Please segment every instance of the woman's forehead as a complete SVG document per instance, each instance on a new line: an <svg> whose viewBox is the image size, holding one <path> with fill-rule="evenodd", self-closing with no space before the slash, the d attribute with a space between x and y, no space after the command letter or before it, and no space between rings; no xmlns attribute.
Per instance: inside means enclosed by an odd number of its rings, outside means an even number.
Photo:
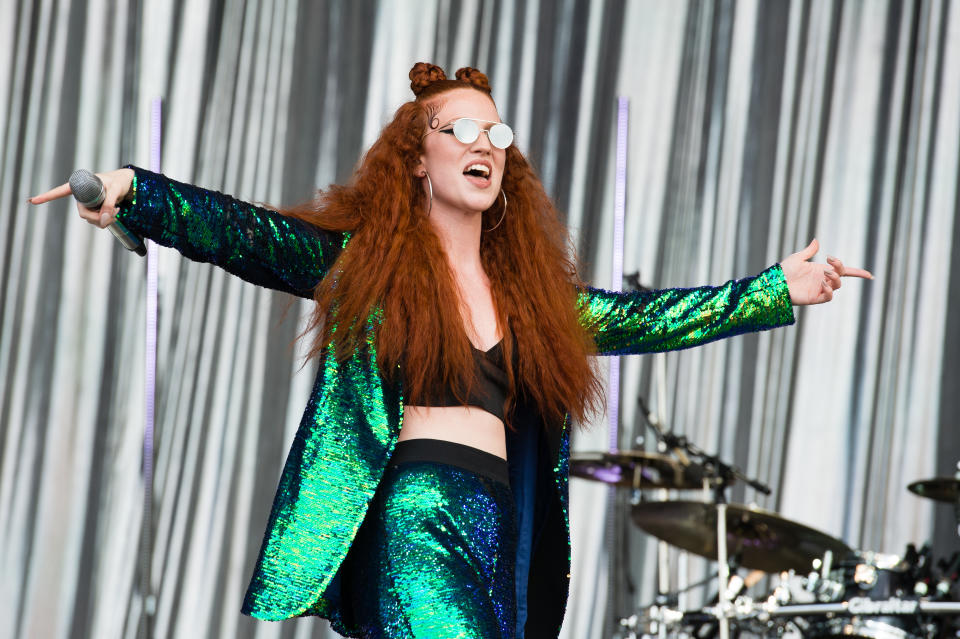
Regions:
<svg viewBox="0 0 960 639"><path fill-rule="evenodd" d="M492 99L485 94L473 89L464 89L447 92L442 96L437 114L437 118L442 122L464 117L482 120L499 121L499 115Z"/></svg>

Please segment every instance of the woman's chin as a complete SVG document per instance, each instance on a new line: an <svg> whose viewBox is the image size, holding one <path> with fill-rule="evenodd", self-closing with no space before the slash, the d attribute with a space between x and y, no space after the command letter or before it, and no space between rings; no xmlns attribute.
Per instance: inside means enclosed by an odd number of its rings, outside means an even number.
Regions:
<svg viewBox="0 0 960 639"><path fill-rule="evenodd" d="M484 211L488 210L493 204L492 202L466 202L457 207L465 216L470 217L478 216L482 215Z"/></svg>
<svg viewBox="0 0 960 639"><path fill-rule="evenodd" d="M487 198L479 199L472 203L471 210L481 213L491 208L497 202L495 197L492 198L488 197Z"/></svg>
<svg viewBox="0 0 960 639"><path fill-rule="evenodd" d="M434 211L444 210L457 211L464 215L469 216L479 215L494 206L498 198L481 192L470 197L466 197L450 201L445 205L437 200L434 201Z"/></svg>

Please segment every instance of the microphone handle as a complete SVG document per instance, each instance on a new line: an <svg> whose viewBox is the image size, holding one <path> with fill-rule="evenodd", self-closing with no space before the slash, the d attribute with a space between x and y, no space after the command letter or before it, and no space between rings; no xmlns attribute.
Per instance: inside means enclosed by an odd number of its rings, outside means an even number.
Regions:
<svg viewBox="0 0 960 639"><path fill-rule="evenodd" d="M141 256L146 256L147 252L143 242L140 238L130 231L120 222L115 220L106 227L122 245L127 249Z"/></svg>

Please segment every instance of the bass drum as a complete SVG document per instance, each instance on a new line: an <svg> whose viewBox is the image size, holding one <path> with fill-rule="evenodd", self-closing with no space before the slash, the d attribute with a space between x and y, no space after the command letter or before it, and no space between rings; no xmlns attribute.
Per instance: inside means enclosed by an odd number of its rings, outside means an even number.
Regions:
<svg viewBox="0 0 960 639"><path fill-rule="evenodd" d="M839 569L830 573L828 596L820 598L843 603L847 614L806 617L805 620L809 625L803 635L815 639L848 639L852 637L867 639L927 639L938 635L936 626L927 623L920 617L919 598L915 592L915 581L909 564L897 556L873 553L866 554L841 562Z"/></svg>

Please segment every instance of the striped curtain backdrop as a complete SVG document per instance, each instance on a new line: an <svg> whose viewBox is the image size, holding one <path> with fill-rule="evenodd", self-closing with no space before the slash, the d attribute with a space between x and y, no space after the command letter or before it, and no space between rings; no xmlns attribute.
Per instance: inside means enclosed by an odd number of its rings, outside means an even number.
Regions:
<svg viewBox="0 0 960 639"><path fill-rule="evenodd" d="M409 93L407 71L417 60L432 60L448 70L474 65L490 74L495 100L569 223L586 279L608 288L612 245L616 97L631 101L624 269L655 287L700 285L753 274L818 238L824 251L875 272L875 282L847 281L831 304L797 311L797 326L666 355L622 358L619 446L654 448L636 401L641 396L670 428L771 486L769 498L736 485L730 500L755 503L867 550L901 554L908 542L931 542L938 558L960 548L951 509L906 492L909 481L953 474L960 456L960 334L948 326L960 313L960 229L954 222L960 203L960 2L945 0L636 0L158 1L11 0L0 4L0 383L0 637L136 637L149 608L155 637L317 638L334 636L324 621L257 622L238 613L285 456L316 370L298 340L309 306L161 250L155 480L151 553L141 558L145 262L78 218L70 201L30 208L25 197L62 183L77 166L100 170L148 162L150 99L164 97L163 172L254 201L285 205L309 199L316 188L347 180L358 158ZM571 483L574 582L562 637L603 637L655 595L657 544L630 522L629 495L617 495L607 513L606 487L575 478ZM608 424L601 415L574 434L574 451L605 450ZM674 584L707 577L711 566L669 551ZM146 561L152 584L140 586Z"/></svg>

